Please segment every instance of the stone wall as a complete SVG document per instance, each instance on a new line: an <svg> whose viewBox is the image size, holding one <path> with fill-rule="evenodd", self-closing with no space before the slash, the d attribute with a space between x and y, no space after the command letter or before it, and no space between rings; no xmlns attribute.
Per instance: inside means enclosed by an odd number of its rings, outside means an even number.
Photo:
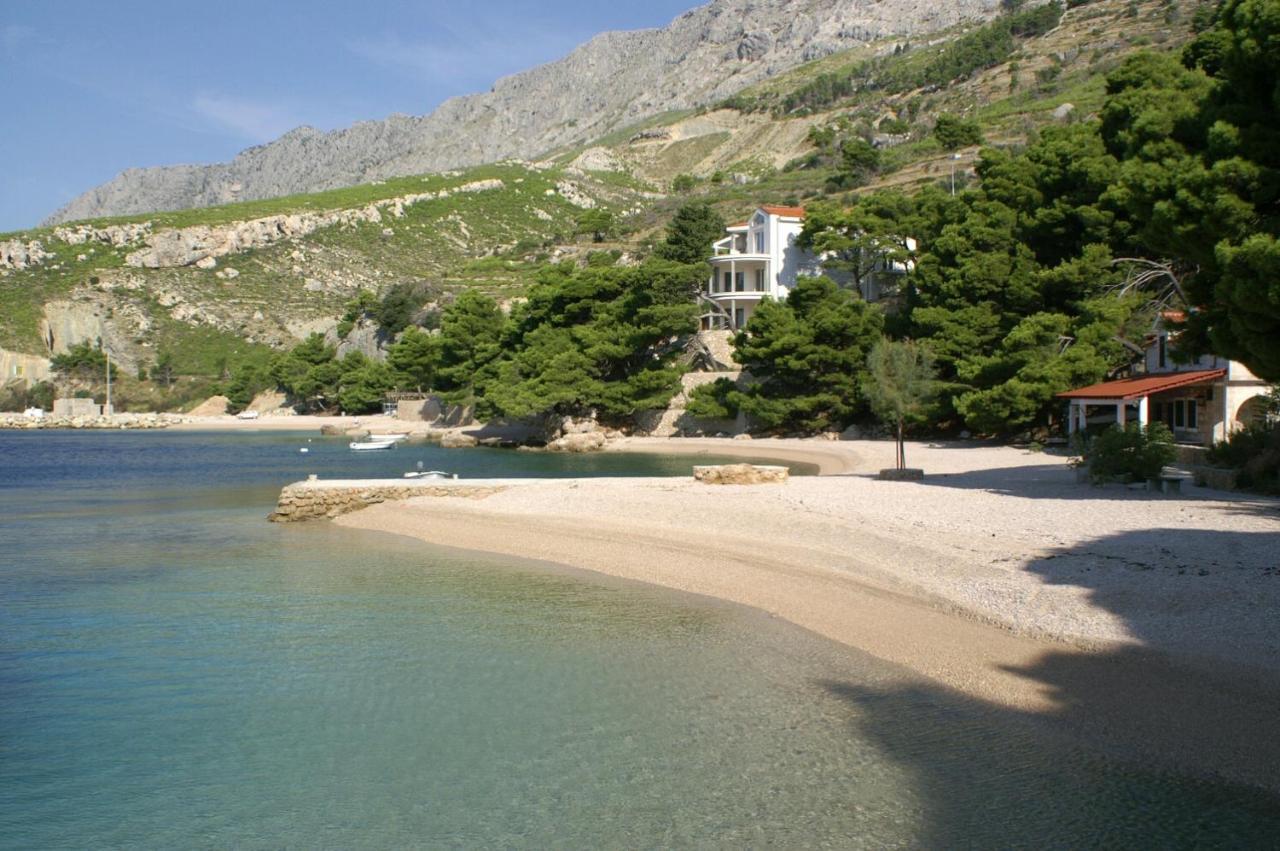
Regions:
<svg viewBox="0 0 1280 851"><path fill-rule="evenodd" d="M189 422L191 418L178 415L149 413L129 414L66 416L48 414L39 418L16 414L0 414L0 429L161 429L178 423Z"/></svg>
<svg viewBox="0 0 1280 851"><path fill-rule="evenodd" d="M286 486L281 492L276 509L267 518L273 522L298 522L307 520L336 517L380 502L424 496L482 499L507 488L495 485L474 485L445 480L422 481L407 480L403 483L324 483L316 481L301 482Z"/></svg>

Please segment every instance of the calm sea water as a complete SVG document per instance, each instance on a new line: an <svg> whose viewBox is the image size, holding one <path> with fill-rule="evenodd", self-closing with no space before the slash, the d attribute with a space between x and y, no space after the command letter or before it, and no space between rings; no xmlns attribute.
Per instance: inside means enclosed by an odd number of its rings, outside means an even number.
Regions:
<svg viewBox="0 0 1280 851"><path fill-rule="evenodd" d="M306 476L398 475L417 461L470 476L687 474L691 460L637 456L564 456L407 446L375 457L355 456L341 442L291 434L0 433L0 848L185 847L874 847L1082 847L1271 846L1280 838L1280 801L1257 791L1149 771L1087 751L1038 724L966 703L874 660L738 607L534 564L452 551L316 523L279 527L264 521L280 485Z"/></svg>

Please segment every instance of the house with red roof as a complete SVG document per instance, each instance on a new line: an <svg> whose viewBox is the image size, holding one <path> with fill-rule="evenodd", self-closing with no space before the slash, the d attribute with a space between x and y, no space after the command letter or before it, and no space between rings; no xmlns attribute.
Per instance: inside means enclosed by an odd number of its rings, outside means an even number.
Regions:
<svg viewBox="0 0 1280 851"><path fill-rule="evenodd" d="M1213 355L1204 355L1191 362L1176 362L1173 357L1171 340L1177 333L1165 324L1181 321L1183 317L1175 312L1167 312L1162 317L1149 341L1142 360L1130 376L1056 394L1068 402L1068 433L1083 430L1089 423L1113 416L1117 424L1162 422L1169 426L1178 442L1204 445L1223 440L1233 431L1263 419L1268 385L1250 372L1243 364Z"/></svg>
<svg viewBox="0 0 1280 851"><path fill-rule="evenodd" d="M821 272L817 256L796 244L803 227L805 211L803 207L764 205L756 209L748 220L728 226L724 238L714 243L710 262L712 269L707 291L709 311L702 319L703 328L737 330L744 326L763 298L784 299L801 275L816 275Z"/></svg>

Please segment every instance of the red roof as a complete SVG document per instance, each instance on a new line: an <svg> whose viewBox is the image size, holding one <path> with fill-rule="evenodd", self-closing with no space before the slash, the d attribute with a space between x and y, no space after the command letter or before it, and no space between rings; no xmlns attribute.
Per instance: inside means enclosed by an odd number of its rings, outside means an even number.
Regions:
<svg viewBox="0 0 1280 851"><path fill-rule="evenodd" d="M1219 379L1226 375L1226 368L1139 376L1101 383L1056 394L1058 398L1079 399L1108 399L1129 400L1188 385Z"/></svg>
<svg viewBox="0 0 1280 851"><path fill-rule="evenodd" d="M764 205L760 208L772 215L776 215L786 217L803 218L805 215L805 208L797 206L786 206Z"/></svg>

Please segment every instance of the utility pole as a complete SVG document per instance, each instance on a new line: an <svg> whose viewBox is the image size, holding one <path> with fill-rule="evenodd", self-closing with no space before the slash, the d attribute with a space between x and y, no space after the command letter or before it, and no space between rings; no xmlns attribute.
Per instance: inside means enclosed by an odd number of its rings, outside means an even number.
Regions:
<svg viewBox="0 0 1280 851"><path fill-rule="evenodd" d="M104 349L104 353L106 358L106 393L104 411L104 415L108 415L112 412L111 401L111 368L109 351Z"/></svg>

